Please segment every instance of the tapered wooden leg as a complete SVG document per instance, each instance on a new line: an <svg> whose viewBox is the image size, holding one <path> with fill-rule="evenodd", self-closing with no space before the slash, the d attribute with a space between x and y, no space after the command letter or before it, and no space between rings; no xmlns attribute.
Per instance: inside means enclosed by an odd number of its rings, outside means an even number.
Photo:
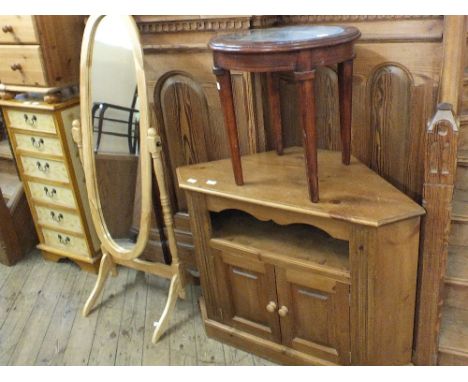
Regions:
<svg viewBox="0 0 468 382"><path fill-rule="evenodd" d="M115 276L117 273L116 267L114 263L110 254L104 253L101 260L98 277L95 286L86 302L82 312L83 316L87 317L94 306L98 298L102 291L110 272Z"/></svg>
<svg viewBox="0 0 468 382"><path fill-rule="evenodd" d="M282 126L281 115L280 96L280 92L279 73L266 73L267 83L269 111L274 137L275 148L279 156L283 154Z"/></svg>
<svg viewBox="0 0 468 382"><path fill-rule="evenodd" d="M169 293L167 301L163 312L159 321L155 323L156 328L153 334L152 340L153 344L157 342L165 331L168 325L180 292L182 288L181 281L178 273L173 276L171 280Z"/></svg>
<svg viewBox="0 0 468 382"><path fill-rule="evenodd" d="M231 76L229 71L219 68L214 68L213 71L217 78L217 84L220 96L221 105L222 105L226 129L228 136L231 154L231 158L234 174L236 185L244 185L241 163L240 151L234 105L232 89Z"/></svg>
<svg viewBox="0 0 468 382"><path fill-rule="evenodd" d="M317 152L316 121L315 101L314 92L314 84L315 70L311 71L294 73L295 78L298 83L299 97L299 104L300 122L303 130L306 171L308 181L309 195L312 202L319 202L318 175Z"/></svg>
<svg viewBox="0 0 468 382"><path fill-rule="evenodd" d="M352 88L353 66L353 61L352 59L338 64L339 101L340 107L340 120L341 130L342 152L342 163L346 165L350 165L351 145L351 134L352 112Z"/></svg>

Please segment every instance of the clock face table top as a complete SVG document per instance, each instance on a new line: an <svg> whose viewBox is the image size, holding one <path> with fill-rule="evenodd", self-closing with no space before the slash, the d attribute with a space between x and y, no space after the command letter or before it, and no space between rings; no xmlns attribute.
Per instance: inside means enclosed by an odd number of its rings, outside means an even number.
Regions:
<svg viewBox="0 0 468 382"><path fill-rule="evenodd" d="M320 25L314 26L307 26L294 26L278 28L258 29L231 34L217 36L210 41L209 45L214 51L227 52L240 52L245 53L290 51L332 46L356 40L361 35L357 28L349 26Z"/></svg>

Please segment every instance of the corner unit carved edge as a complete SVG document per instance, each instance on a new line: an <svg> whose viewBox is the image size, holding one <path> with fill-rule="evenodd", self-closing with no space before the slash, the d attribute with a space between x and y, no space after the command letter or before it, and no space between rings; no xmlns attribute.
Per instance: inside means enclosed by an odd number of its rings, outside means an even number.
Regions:
<svg viewBox="0 0 468 382"><path fill-rule="evenodd" d="M443 103L438 105L436 113L429 123L426 131L424 183L423 190L423 207L427 210L422 222L422 232L418 284L417 314L414 342L415 349L413 362L418 365L437 365L438 345L444 280L448 250L448 241L451 219L451 208L457 160L458 123L453 113L451 104Z"/></svg>

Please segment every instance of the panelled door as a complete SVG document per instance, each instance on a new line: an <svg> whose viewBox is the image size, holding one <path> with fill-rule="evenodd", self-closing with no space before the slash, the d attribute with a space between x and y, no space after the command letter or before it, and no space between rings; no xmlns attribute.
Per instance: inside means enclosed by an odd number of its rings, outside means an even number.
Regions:
<svg viewBox="0 0 468 382"><path fill-rule="evenodd" d="M234 249L228 251L213 249L219 289L218 291L224 323L232 327L275 342L281 343L281 336L279 318L277 311L277 299L274 266L260 261L250 254L243 254Z"/></svg>
<svg viewBox="0 0 468 382"><path fill-rule="evenodd" d="M298 270L291 268L275 267L278 298L278 314L280 319L283 344L299 351L336 363L344 365L350 364L350 332L349 303L350 289L349 285L321 275L311 274L311 270Z"/></svg>

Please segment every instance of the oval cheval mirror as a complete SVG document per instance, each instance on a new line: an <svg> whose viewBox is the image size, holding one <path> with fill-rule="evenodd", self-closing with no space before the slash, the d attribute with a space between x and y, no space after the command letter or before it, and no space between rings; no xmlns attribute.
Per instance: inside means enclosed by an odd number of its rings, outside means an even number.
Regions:
<svg viewBox="0 0 468 382"><path fill-rule="evenodd" d="M117 264L171 279L167 302L159 321L155 323L153 342L157 342L166 328L178 297L184 297L184 279L178 256L174 232L172 213L166 187L161 156L161 141L154 128L149 126L149 117L143 61L143 55L136 24L131 16L91 16L87 22L82 43L80 69L80 95L81 121L73 122L73 136L79 150L84 172L92 220L101 243L102 257L96 284L83 309L83 315L88 316L102 291L109 274L116 274ZM163 217L172 261L170 265L140 259L148 243L153 205L152 194L152 170L158 185Z"/></svg>

